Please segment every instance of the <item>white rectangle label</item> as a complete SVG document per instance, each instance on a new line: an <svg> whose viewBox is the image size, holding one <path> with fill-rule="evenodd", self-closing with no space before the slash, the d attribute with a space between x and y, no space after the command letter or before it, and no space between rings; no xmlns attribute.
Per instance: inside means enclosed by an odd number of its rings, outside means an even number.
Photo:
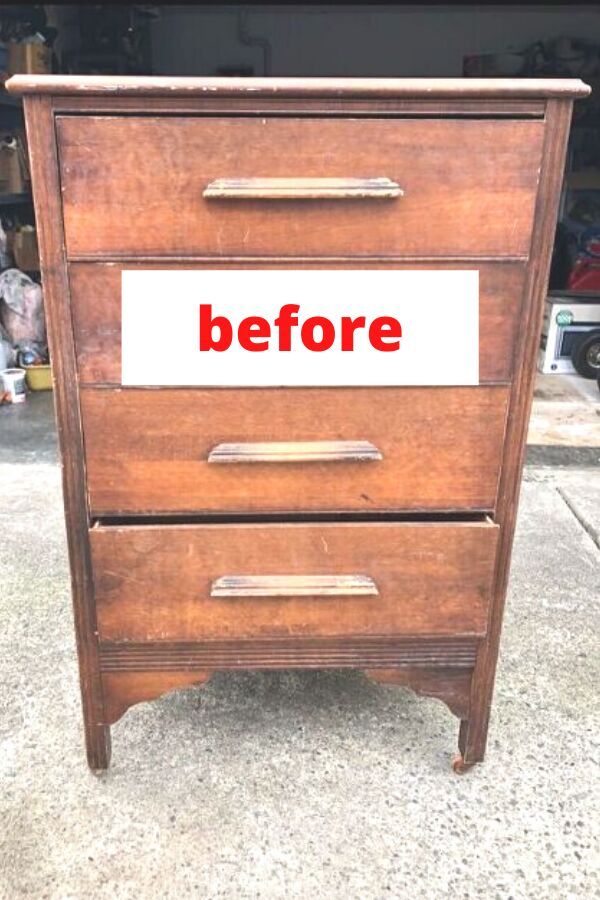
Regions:
<svg viewBox="0 0 600 900"><path fill-rule="evenodd" d="M479 274L477 270L382 270L206 269L202 270L131 270L122 272L122 384L128 386L266 386L474 385L479 383Z"/></svg>

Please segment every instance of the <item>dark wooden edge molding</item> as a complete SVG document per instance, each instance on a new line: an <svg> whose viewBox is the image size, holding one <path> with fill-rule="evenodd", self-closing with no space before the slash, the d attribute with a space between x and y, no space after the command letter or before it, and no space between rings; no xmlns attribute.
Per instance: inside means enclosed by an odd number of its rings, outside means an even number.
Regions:
<svg viewBox="0 0 600 900"><path fill-rule="evenodd" d="M222 265L226 268L236 265L265 268L287 266L292 262L299 264L310 264L316 269L322 268L330 264L341 264L350 268L360 269L364 266L387 268L391 264L406 267L412 264L420 265L446 263L450 265L470 264L474 267L488 262L495 265L510 264L527 264L528 256L392 256L304 256L295 254L291 256L236 256L166 255L160 256L143 254L134 256L113 254L108 258L104 255L73 255L69 256L69 266L91 263L99 267L111 267L117 264L124 264L139 268L145 266L152 268L174 269L182 265L193 265L218 267Z"/></svg>
<svg viewBox="0 0 600 900"><path fill-rule="evenodd" d="M210 641L199 643L157 642L153 643L100 642L100 665L102 672L137 671L184 671L198 669L222 669L253 668L268 669L301 667L306 668L338 667L363 668L387 668L423 666L429 668L453 668L472 669L475 664L479 642L476 638L426 639L405 639L382 636L319 639L281 639L234 641Z"/></svg>
<svg viewBox="0 0 600 900"><path fill-rule="evenodd" d="M202 96L229 97L239 95L244 96L372 98L406 97L415 98L507 98L586 97L591 89L579 79L507 78L500 79L432 78L327 78L315 77L284 78L162 77L152 76L110 76L50 75L20 74L9 79L6 85L9 92L19 94L83 95L88 96L125 95L155 97Z"/></svg>
<svg viewBox="0 0 600 900"><path fill-rule="evenodd" d="M468 718L472 674L476 660L478 641L474 639L403 639L376 636L359 638L235 641L213 641L202 643L100 643L105 722L112 725L133 705L156 698L176 689L205 683L215 670L262 670L340 668L362 669L371 680L407 686L421 695L441 700L460 719Z"/></svg>
<svg viewBox="0 0 600 900"><path fill-rule="evenodd" d="M184 95L147 97L127 94L87 95L51 95L54 111L60 114L80 113L93 114L120 113L132 115L148 115L150 101L152 115L203 115L292 116L301 118L347 116L372 118L415 117L429 118L450 116L465 117L485 117L544 118L545 102L542 98L523 99L479 98L449 99L422 97L416 99L408 97L378 98L376 113L373 109L373 99L356 99L341 97L294 98L272 95L241 95L229 97L218 95Z"/></svg>
<svg viewBox="0 0 600 900"><path fill-rule="evenodd" d="M92 572L88 536L89 524L86 493L83 437L78 396L73 332L69 305L64 298L69 294L66 253L63 238L61 199L54 122L50 98L38 96L26 97L24 106L37 222L37 229L54 385L54 397L58 435L61 453L63 492L69 556L87 752L90 768L99 770L107 767L110 755L110 735L104 718L93 598Z"/></svg>
<svg viewBox="0 0 600 900"><path fill-rule="evenodd" d="M455 767L458 773L483 759L489 720L505 601L526 446L526 435L532 403L535 377L535 359L541 331L544 304L547 288L572 109L570 100L551 100L547 102L545 135L535 214L535 225L531 246L531 262L528 267L523 306L527 317L520 330L520 343L517 350L514 370L516 374L512 387L495 521L501 526L494 581L495 586L489 615L487 636L480 646L473 678L469 720L461 724L459 746L462 756Z"/></svg>
<svg viewBox="0 0 600 900"><path fill-rule="evenodd" d="M106 725L111 725L120 719L129 708L142 702L150 701L175 690L206 684L216 669L168 669L160 668L156 670L144 670L130 669L105 671L102 676L104 696L104 712ZM473 668L428 668L414 665L394 669L388 662L389 668L367 668L363 671L369 679L378 683L398 685L409 688L419 695L442 701L454 715L463 721L468 719L469 714L472 674ZM261 666L262 670L287 669L294 667L285 662L277 665ZM336 667L361 668L355 664L336 664ZM235 668L253 668L246 666L221 666L220 669ZM303 670L320 667L303 665L295 667Z"/></svg>

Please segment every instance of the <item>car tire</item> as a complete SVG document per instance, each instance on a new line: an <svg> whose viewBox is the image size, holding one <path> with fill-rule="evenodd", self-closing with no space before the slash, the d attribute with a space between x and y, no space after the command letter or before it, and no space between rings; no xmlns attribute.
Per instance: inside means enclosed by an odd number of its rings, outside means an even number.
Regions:
<svg viewBox="0 0 600 900"><path fill-rule="evenodd" d="M574 367L579 374L585 378L590 379L597 379L600 374L600 329L596 329L586 334L583 339L576 344L572 352L572 362Z"/></svg>

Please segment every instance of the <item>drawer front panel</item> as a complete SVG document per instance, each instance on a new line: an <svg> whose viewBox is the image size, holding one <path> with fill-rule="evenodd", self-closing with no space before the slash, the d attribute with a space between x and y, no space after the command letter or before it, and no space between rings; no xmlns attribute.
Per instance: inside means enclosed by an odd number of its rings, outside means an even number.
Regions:
<svg viewBox="0 0 600 900"><path fill-rule="evenodd" d="M529 249L544 130L544 121L423 119L339 119L64 116L57 119L66 244L69 256L181 255L238 256L527 256ZM238 200L203 194L215 180L286 179L301 185L312 179L386 179L400 186L403 196L365 196L370 190L339 190L337 199L316 199L324 188L306 189L307 199L258 199L247 189Z"/></svg>
<svg viewBox="0 0 600 900"><path fill-rule="evenodd" d="M121 274L123 270L180 268L169 263L156 267L148 265L95 263L72 263L69 270L72 314L79 376L81 383L121 383ZM427 270L440 269L478 268L480 280L480 381L485 382L509 380L512 374L516 337L524 287L525 265L518 263L481 263L476 266L448 262L422 264L399 264L373 265L369 268L420 269ZM219 263L222 268L264 268L265 264L251 264ZM310 264L294 264L294 268L313 268ZM343 267L364 269L367 263ZM327 264L328 269L341 268L341 265ZM269 262L268 268L282 268ZM198 269L202 267L190 265L186 269ZM170 302L175 303L177 298L171 298Z"/></svg>
<svg viewBox="0 0 600 900"><path fill-rule="evenodd" d="M326 635L484 635L493 574L498 527L487 523L379 524L327 524L100 527L90 531L99 636L102 641L193 641L202 639Z"/></svg>
<svg viewBox="0 0 600 900"><path fill-rule="evenodd" d="M90 504L93 514L305 511L444 510L491 510L495 506L509 389L503 386L406 388L93 389L82 388L81 398ZM242 454L262 455L262 461L220 464L233 445L243 444ZM298 443L293 461L282 444ZM344 456L358 442L359 448L350 459ZM331 459L340 441L339 458ZM368 443L369 453L360 451Z"/></svg>

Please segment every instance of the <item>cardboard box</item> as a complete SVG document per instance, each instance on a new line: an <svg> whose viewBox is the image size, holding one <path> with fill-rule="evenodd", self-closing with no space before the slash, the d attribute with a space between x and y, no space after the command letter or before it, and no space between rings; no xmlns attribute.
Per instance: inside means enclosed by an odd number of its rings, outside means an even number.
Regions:
<svg viewBox="0 0 600 900"><path fill-rule="evenodd" d="M51 72L51 52L47 45L39 43L16 43L12 42L8 44L8 71L10 75L21 73L34 74L47 74Z"/></svg>
<svg viewBox="0 0 600 900"><path fill-rule="evenodd" d="M39 271L39 255L36 232L33 228L32 230L20 230L12 232L9 241L9 247L12 253L16 266L21 270L25 272L30 272Z"/></svg>

